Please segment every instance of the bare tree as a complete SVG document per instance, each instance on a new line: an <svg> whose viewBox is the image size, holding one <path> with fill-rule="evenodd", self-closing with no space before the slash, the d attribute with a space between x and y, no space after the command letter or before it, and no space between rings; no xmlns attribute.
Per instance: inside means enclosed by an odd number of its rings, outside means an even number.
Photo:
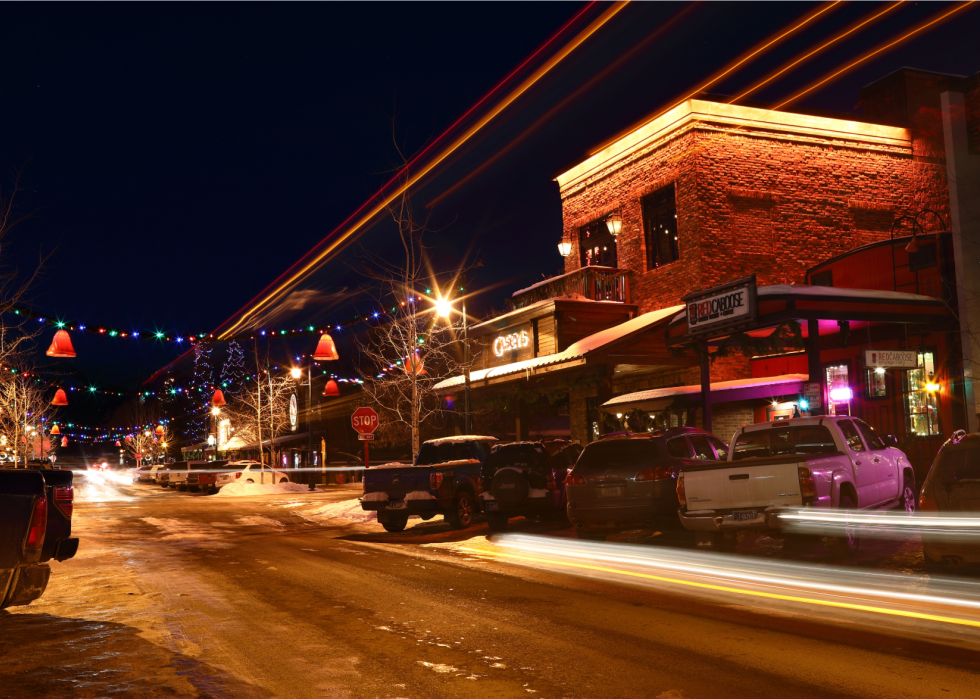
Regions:
<svg viewBox="0 0 980 699"><path fill-rule="evenodd" d="M158 406L154 403L148 403L141 396L127 404L121 414L121 419L125 423L124 428L133 430L122 441L123 450L140 466L146 460L150 460L154 457L166 459L175 444L175 434L169 426L161 421Z"/></svg>
<svg viewBox="0 0 980 699"><path fill-rule="evenodd" d="M237 401L228 405L223 411L229 416L236 440L244 445L256 441L261 454L263 449L261 441L264 437L270 439L271 462L275 464L275 455L274 440L286 432L290 427L289 412L290 398L295 390L295 382L289 378L272 376L271 372L267 372L254 381L249 381L239 394Z"/></svg>
<svg viewBox="0 0 980 699"><path fill-rule="evenodd" d="M51 438L50 431L57 408L51 405L52 390L32 371L14 367L0 383L0 399L7 408L0 412L0 429L11 451L14 464L22 463L26 466L28 459L41 459L52 454L56 446L56 440Z"/></svg>

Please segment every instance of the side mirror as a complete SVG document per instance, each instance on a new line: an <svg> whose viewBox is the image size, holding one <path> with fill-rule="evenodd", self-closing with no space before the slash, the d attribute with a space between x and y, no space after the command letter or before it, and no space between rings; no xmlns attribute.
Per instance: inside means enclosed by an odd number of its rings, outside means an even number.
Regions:
<svg viewBox="0 0 980 699"><path fill-rule="evenodd" d="M884 443L889 447L898 447L898 440L896 436L892 435L885 435L883 439Z"/></svg>

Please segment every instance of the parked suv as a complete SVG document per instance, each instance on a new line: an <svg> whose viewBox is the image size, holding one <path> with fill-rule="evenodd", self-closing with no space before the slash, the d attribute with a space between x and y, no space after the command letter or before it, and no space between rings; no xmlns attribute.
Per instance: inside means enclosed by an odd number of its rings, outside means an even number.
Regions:
<svg viewBox="0 0 980 699"><path fill-rule="evenodd" d="M980 511L980 434L968 434L960 429L941 448L925 479L918 502L920 513L930 517L955 516L976 516ZM924 526L922 534L923 551L927 567L952 566L980 563L980 546L973 533L938 526L934 527Z"/></svg>
<svg viewBox="0 0 980 699"><path fill-rule="evenodd" d="M563 514L566 506L565 481L569 468L579 453L577 444L560 440L553 440L545 442L519 442L497 445L492 448L482 466L483 505L489 527L494 531L504 531L510 517L522 516L529 517L550 513Z"/></svg>
<svg viewBox="0 0 980 699"><path fill-rule="evenodd" d="M694 460L715 462L726 458L728 449L723 442L712 434L694 427L677 427L653 432L620 434L604 438L587 446L566 481L569 518L582 538L601 537L606 531L632 525L659 527L678 524L676 482L681 465Z"/></svg>

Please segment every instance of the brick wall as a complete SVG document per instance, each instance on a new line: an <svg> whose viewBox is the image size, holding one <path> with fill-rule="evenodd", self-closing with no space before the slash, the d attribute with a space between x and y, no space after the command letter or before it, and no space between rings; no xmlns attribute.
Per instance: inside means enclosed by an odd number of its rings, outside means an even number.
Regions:
<svg viewBox="0 0 980 699"><path fill-rule="evenodd" d="M913 139L924 155L913 160L911 148L870 142L864 143L804 134L787 134L753 128L724 129L706 122L696 122L692 126L610 164L562 192L564 231L574 240L573 254L566 259L566 272L579 268L578 228L586 223L616 210L623 216L623 228L618 243L618 266L631 271L632 300L639 305L641 313L678 303L682 295L755 272L760 284L803 283L806 268L855 247L886 238L894 220L928 205L945 215L949 207L943 165L935 159L925 139ZM676 189L680 261L648 271L640 199L646 194L672 182Z"/></svg>
<svg viewBox="0 0 980 699"><path fill-rule="evenodd" d="M754 409L751 401L740 401L736 402L712 404L712 432L728 445L736 430L743 426L755 423ZM698 409L695 422L697 427L704 428L702 411Z"/></svg>

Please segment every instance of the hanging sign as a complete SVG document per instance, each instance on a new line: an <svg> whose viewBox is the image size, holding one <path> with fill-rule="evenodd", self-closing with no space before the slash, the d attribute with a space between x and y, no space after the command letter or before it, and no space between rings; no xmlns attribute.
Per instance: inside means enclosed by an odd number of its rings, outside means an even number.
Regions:
<svg viewBox="0 0 980 699"><path fill-rule="evenodd" d="M365 434L359 434L357 438L361 441L372 441L375 439L375 435L372 433Z"/></svg>
<svg viewBox="0 0 980 699"><path fill-rule="evenodd" d="M698 335L720 331L756 319L756 281L754 275L683 297L687 322L687 335Z"/></svg>
<svg viewBox="0 0 980 699"><path fill-rule="evenodd" d="M813 413L815 409L822 408L822 388L820 383L816 382L805 382L802 386L802 393L808 404L810 412Z"/></svg>
<svg viewBox="0 0 980 699"><path fill-rule="evenodd" d="M895 350L865 349L864 354L865 363L866 367L881 368L912 369L918 368L918 353L914 350Z"/></svg>
<svg viewBox="0 0 980 699"><path fill-rule="evenodd" d="M529 326L524 328L513 328L495 337L492 343L492 348L493 354L497 357L503 357L504 355L530 347L531 341L531 335Z"/></svg>
<svg viewBox="0 0 980 699"><path fill-rule="evenodd" d="M291 429L292 431L296 431L298 426L298 403L296 394L292 394L290 398L289 407L289 417Z"/></svg>

